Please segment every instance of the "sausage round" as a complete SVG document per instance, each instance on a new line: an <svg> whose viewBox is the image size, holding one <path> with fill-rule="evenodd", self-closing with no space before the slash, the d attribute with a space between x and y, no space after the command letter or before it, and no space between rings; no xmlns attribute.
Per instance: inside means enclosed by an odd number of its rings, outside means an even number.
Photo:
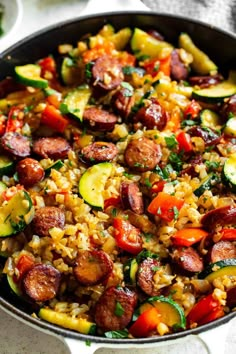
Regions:
<svg viewBox="0 0 236 354"><path fill-rule="evenodd" d="M209 258L211 263L214 263L221 260L231 258L236 258L236 248L234 244L232 242L228 241L223 241L223 240L218 242L213 245L209 252Z"/></svg>
<svg viewBox="0 0 236 354"><path fill-rule="evenodd" d="M124 329L128 325L131 320L133 315L134 309L137 303L137 297L136 293L126 288L112 286L107 289L102 295L98 301L95 308L95 322L103 331L120 330ZM118 303L120 304L120 308L122 308L122 314L116 315L116 308Z"/></svg>
<svg viewBox="0 0 236 354"><path fill-rule="evenodd" d="M157 259L149 258L148 258L146 259L140 263L138 270L137 277L137 281L139 286L146 294L150 296L154 296L159 295L160 291L161 290L155 289L153 278L157 269L160 265L160 263Z"/></svg>
<svg viewBox="0 0 236 354"><path fill-rule="evenodd" d="M229 114L236 115L236 94L232 96L223 104L221 112L225 119L227 119L229 118Z"/></svg>
<svg viewBox="0 0 236 354"><path fill-rule="evenodd" d="M131 111L131 109L134 104L134 100L135 100L133 95L127 95L127 90L124 88L120 88L122 89L117 90L115 94L112 97L111 103L115 112L116 112L123 118L127 118L129 115Z"/></svg>
<svg viewBox="0 0 236 354"><path fill-rule="evenodd" d="M204 228L211 231L214 230L217 225L221 225L234 224L236 221L236 207L229 205L227 206L222 207L215 209L214 209L208 212L202 217L201 222Z"/></svg>
<svg viewBox="0 0 236 354"><path fill-rule="evenodd" d="M179 55L179 51L175 49L176 50L173 50L171 54L170 67L171 75L172 79L178 81L182 80L186 80L188 76L188 69L182 61Z"/></svg>
<svg viewBox="0 0 236 354"><path fill-rule="evenodd" d="M94 107L90 107L84 110L83 119L84 123L88 125L90 129L97 131L109 131L113 130L114 127L117 122L117 117L113 114L108 112L108 111Z"/></svg>
<svg viewBox="0 0 236 354"><path fill-rule="evenodd" d="M64 138L60 137L44 137L46 138L41 138L37 140L33 143L33 152L40 156L44 158L59 159L66 158L70 149L70 145L69 144Z"/></svg>
<svg viewBox="0 0 236 354"><path fill-rule="evenodd" d="M95 142L85 147L81 150L81 157L85 162L92 163L96 163L114 160L118 153L118 150L115 144L106 142L102 142L98 141L100 142Z"/></svg>
<svg viewBox="0 0 236 354"><path fill-rule="evenodd" d="M96 60L95 63L92 68L92 73L94 81L94 86L97 86L105 90L111 90L117 87L123 81L124 77L122 70L122 66L121 65L117 59L108 55L104 55Z"/></svg>
<svg viewBox="0 0 236 354"><path fill-rule="evenodd" d="M216 75L202 76L195 76L189 77L189 81L192 86L196 85L200 87L201 88L207 88L213 85L215 85L222 81L223 79L222 75L218 74L214 74Z"/></svg>
<svg viewBox="0 0 236 354"><path fill-rule="evenodd" d="M34 233L38 235L39 236L49 236L49 230L54 227L57 227L63 229L65 224L65 215L63 211L60 208L52 206L47 206L36 210L32 223Z"/></svg>
<svg viewBox="0 0 236 354"><path fill-rule="evenodd" d="M129 209L136 213L137 214L143 214L144 210L144 205L142 195L137 184L133 182L122 182L121 185L120 191L122 203L124 209Z"/></svg>
<svg viewBox="0 0 236 354"><path fill-rule="evenodd" d="M51 265L41 264L37 264L28 271L25 275L23 279L23 286L26 293L29 297L35 301L44 302L53 299L56 295L58 291L60 283L61 276L60 272Z"/></svg>
<svg viewBox="0 0 236 354"><path fill-rule="evenodd" d="M30 155L31 150L31 146L30 139L26 136L24 136L18 133L13 132L9 132L4 134L1 139L1 143L4 150L18 157L25 157Z"/></svg>
<svg viewBox="0 0 236 354"><path fill-rule="evenodd" d="M148 129L155 129L162 130L165 126L167 122L167 116L165 110L155 98L151 98L148 105L145 106L139 109L137 113L134 117L134 122L140 122Z"/></svg>
<svg viewBox="0 0 236 354"><path fill-rule="evenodd" d="M44 176L45 175L44 170L38 161L34 159L30 158L25 158L17 163L16 170L16 171L18 175L19 183L27 187L33 186L35 184L43 180Z"/></svg>
<svg viewBox="0 0 236 354"><path fill-rule="evenodd" d="M217 134L213 129L209 128L202 128L198 126L194 126L187 131L191 136L194 136L202 138L205 144L205 146L210 146L215 145L219 143L221 139L221 135Z"/></svg>
<svg viewBox="0 0 236 354"><path fill-rule="evenodd" d="M86 286L99 284L107 278L111 274L113 267L113 263L111 259L104 251L100 250L80 250L77 257L76 262L74 269L74 274L78 282Z"/></svg>
<svg viewBox="0 0 236 354"><path fill-rule="evenodd" d="M147 138L143 137L143 138L131 140L127 146L124 155L125 161L129 167L137 171L143 172L153 170L158 163L160 162L161 158L161 150L160 146L155 143L151 140Z"/></svg>
<svg viewBox="0 0 236 354"><path fill-rule="evenodd" d="M204 266L202 260L200 256L195 249L191 247L186 247L188 248L176 248L173 252L172 256L173 262L177 264L180 268L181 269L186 272L200 272L202 271Z"/></svg>

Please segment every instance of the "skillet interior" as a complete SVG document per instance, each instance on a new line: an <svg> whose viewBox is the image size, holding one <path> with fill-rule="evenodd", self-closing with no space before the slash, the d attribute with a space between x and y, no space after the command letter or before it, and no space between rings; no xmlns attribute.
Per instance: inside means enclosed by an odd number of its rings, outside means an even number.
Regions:
<svg viewBox="0 0 236 354"><path fill-rule="evenodd" d="M150 14L143 12L130 12L115 13L96 16L88 16L52 26L47 29L38 32L21 41L4 52L0 56L0 80L4 78L8 75L12 75L12 71L15 65L22 65L27 63L31 63L49 54L56 53L57 46L62 43L70 43L75 44L82 35L89 33L95 33L106 23L110 23L117 29L127 26L132 28L136 27L147 28L154 28L160 31L164 35L166 40L176 45L179 33L186 32L190 34L196 44L200 46L217 64L221 68L221 72L230 68L235 68L236 64L236 36L196 21L189 20L179 17L154 13ZM127 344L138 344L161 342L176 339L191 334L195 334L213 328L218 325L228 322L236 313L232 313L202 327L178 333L171 334L160 337L156 337L141 339L111 339L88 335L84 335L32 318L30 314L38 309L33 308L21 301L16 296L9 293L5 286L0 286L0 305L13 315L27 322L35 327L43 329L64 336L82 340L90 340L98 343Z"/></svg>

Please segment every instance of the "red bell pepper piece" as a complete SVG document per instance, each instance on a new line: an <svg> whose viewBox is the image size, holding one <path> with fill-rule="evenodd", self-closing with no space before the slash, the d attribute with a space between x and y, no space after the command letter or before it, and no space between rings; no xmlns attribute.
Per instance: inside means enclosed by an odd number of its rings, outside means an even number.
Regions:
<svg viewBox="0 0 236 354"><path fill-rule="evenodd" d="M68 119L65 118L55 106L47 104L45 108L43 112L42 111L41 123L46 125L54 129L58 132L62 133L66 130L65 129L69 123Z"/></svg>
<svg viewBox="0 0 236 354"><path fill-rule="evenodd" d="M57 94L52 94L47 97L46 100L49 104L54 106L55 108L59 109L61 102L61 94L59 93Z"/></svg>
<svg viewBox="0 0 236 354"><path fill-rule="evenodd" d="M33 267L34 263L34 259L29 255L24 254L22 255L21 255L16 265L16 267L18 271L19 272L17 277L17 281L21 280L25 273Z"/></svg>
<svg viewBox="0 0 236 354"><path fill-rule="evenodd" d="M198 325L201 325L206 324L215 320L219 318L224 316L225 314L224 309L223 311L223 306L219 307L218 307L212 311L212 312L205 316L201 319L199 320Z"/></svg>
<svg viewBox="0 0 236 354"><path fill-rule="evenodd" d="M132 254L137 255L142 249L142 244L141 231L137 228L133 226L130 222L117 217L113 221L113 225L115 229L115 237L118 247Z"/></svg>
<svg viewBox="0 0 236 354"><path fill-rule="evenodd" d="M56 64L55 60L52 57L48 56L50 57L46 57L38 61L38 64L41 68L41 74L44 78L46 72L49 72L53 74L54 77L56 74Z"/></svg>
<svg viewBox="0 0 236 354"><path fill-rule="evenodd" d="M154 77L156 76L158 72L163 72L166 76L170 76L170 55L162 59L156 59L156 58L149 60L145 61L143 65L145 70L146 70L146 73L152 75L150 76Z"/></svg>
<svg viewBox="0 0 236 354"><path fill-rule="evenodd" d="M156 182L152 185L151 190L152 193L157 193L163 191L164 187L164 186L166 183L166 181L162 180L157 182Z"/></svg>
<svg viewBox="0 0 236 354"><path fill-rule="evenodd" d="M133 336L139 338L143 337L147 337L151 331L155 329L160 322L160 315L155 307L152 308L147 310L143 312L129 329L129 331L132 335Z"/></svg>
<svg viewBox="0 0 236 354"><path fill-rule="evenodd" d="M214 299L212 294L209 294L203 298L193 306L193 307L187 316L187 320L189 324L193 323L204 324L200 321L203 321L205 324L204 317L206 320L210 318L208 317L213 311L221 309L222 307L219 302L219 301Z"/></svg>
<svg viewBox="0 0 236 354"><path fill-rule="evenodd" d="M9 112L7 121L6 126L6 132L16 132L20 130L23 127L24 121L23 122L24 115L22 111L22 110L17 107L12 107Z"/></svg>
<svg viewBox="0 0 236 354"><path fill-rule="evenodd" d="M187 119L195 119L199 114L199 113L201 110L202 109L199 103L193 99L190 103L186 108L184 112L184 118Z"/></svg>
<svg viewBox="0 0 236 354"><path fill-rule="evenodd" d="M186 228L184 229L178 230L172 237L173 244L177 246L184 246L188 247L198 242L208 235L208 234L209 233L204 230L199 228Z"/></svg>
<svg viewBox="0 0 236 354"><path fill-rule="evenodd" d="M149 213L159 216L164 220L168 222L173 220L173 219L177 218L178 214L178 212L182 207L184 205L184 201L168 194L164 192L159 192L157 196L152 200L147 209Z"/></svg>
<svg viewBox="0 0 236 354"><path fill-rule="evenodd" d="M222 235L221 240L223 240L236 241L236 229L222 229L221 232Z"/></svg>
<svg viewBox="0 0 236 354"><path fill-rule="evenodd" d="M182 131L182 132L179 133L176 138L178 142L179 146L179 151L189 152L193 150L193 147L191 142L191 138L189 134Z"/></svg>
<svg viewBox="0 0 236 354"><path fill-rule="evenodd" d="M104 203L104 209L108 208L110 206L116 206L120 204L121 200L120 196L114 196L112 197L111 197L105 200Z"/></svg>

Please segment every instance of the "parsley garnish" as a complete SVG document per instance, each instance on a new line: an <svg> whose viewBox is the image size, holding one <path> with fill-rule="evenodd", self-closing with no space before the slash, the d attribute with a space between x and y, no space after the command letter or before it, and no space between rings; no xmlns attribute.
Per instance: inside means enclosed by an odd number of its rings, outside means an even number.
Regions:
<svg viewBox="0 0 236 354"><path fill-rule="evenodd" d="M128 336L129 332L126 330L117 330L115 331L109 331L104 333L105 337L110 338L128 338Z"/></svg>
<svg viewBox="0 0 236 354"><path fill-rule="evenodd" d="M94 62L90 62L86 64L85 67L85 75L87 79L90 79L92 76L92 70L91 70L94 64Z"/></svg>
<svg viewBox="0 0 236 354"><path fill-rule="evenodd" d="M183 120L181 123L181 128L192 126L196 125L197 121L196 123L196 120Z"/></svg>
<svg viewBox="0 0 236 354"><path fill-rule="evenodd" d="M178 144L178 143L174 135L169 136L171 137L165 137L165 141L168 148L170 149L174 149Z"/></svg>
<svg viewBox="0 0 236 354"><path fill-rule="evenodd" d="M145 178L145 181L144 182L147 187L151 188L152 186L152 184L149 180L149 178Z"/></svg>
<svg viewBox="0 0 236 354"><path fill-rule="evenodd" d="M144 70L142 68L138 68L130 66L126 66L122 68L123 73L126 75L131 75L132 73L136 73L140 76L143 76L144 74Z"/></svg>
<svg viewBox="0 0 236 354"><path fill-rule="evenodd" d="M129 172L123 172L123 175L128 178L131 179L133 178L133 175L128 173Z"/></svg>
<svg viewBox="0 0 236 354"><path fill-rule="evenodd" d="M112 216L115 217L117 216L117 209L115 208L113 208L111 212Z"/></svg>
<svg viewBox="0 0 236 354"><path fill-rule="evenodd" d="M124 91L124 96L127 97L131 97L133 94L134 89L133 88L128 82L122 82L121 85L125 90Z"/></svg>
<svg viewBox="0 0 236 354"><path fill-rule="evenodd" d="M115 310L114 312L116 316L121 317L124 313L124 309L119 301L116 302Z"/></svg>
<svg viewBox="0 0 236 354"><path fill-rule="evenodd" d="M182 165L183 163L181 159L183 154L182 152L182 154L180 153L178 154L174 152L171 152L169 156L169 160L172 165L177 172L181 171L182 169Z"/></svg>
<svg viewBox="0 0 236 354"><path fill-rule="evenodd" d="M220 162L212 161L205 161L206 167L207 167L209 172L213 170L215 170L219 168L220 164Z"/></svg>
<svg viewBox="0 0 236 354"><path fill-rule="evenodd" d="M175 205L173 208L174 218L174 220L177 220L179 216L179 211L177 207Z"/></svg>

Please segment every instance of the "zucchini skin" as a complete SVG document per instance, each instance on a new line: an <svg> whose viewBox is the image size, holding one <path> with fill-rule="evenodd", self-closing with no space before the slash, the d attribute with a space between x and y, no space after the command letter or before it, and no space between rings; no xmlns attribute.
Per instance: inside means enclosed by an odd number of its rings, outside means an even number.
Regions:
<svg viewBox="0 0 236 354"><path fill-rule="evenodd" d="M198 278L201 279L206 279L210 281L210 282L214 280L216 278L220 276L227 275L236 275L236 259L234 258L228 258L230 259L226 259L207 265L206 267L203 271L198 274Z"/></svg>

